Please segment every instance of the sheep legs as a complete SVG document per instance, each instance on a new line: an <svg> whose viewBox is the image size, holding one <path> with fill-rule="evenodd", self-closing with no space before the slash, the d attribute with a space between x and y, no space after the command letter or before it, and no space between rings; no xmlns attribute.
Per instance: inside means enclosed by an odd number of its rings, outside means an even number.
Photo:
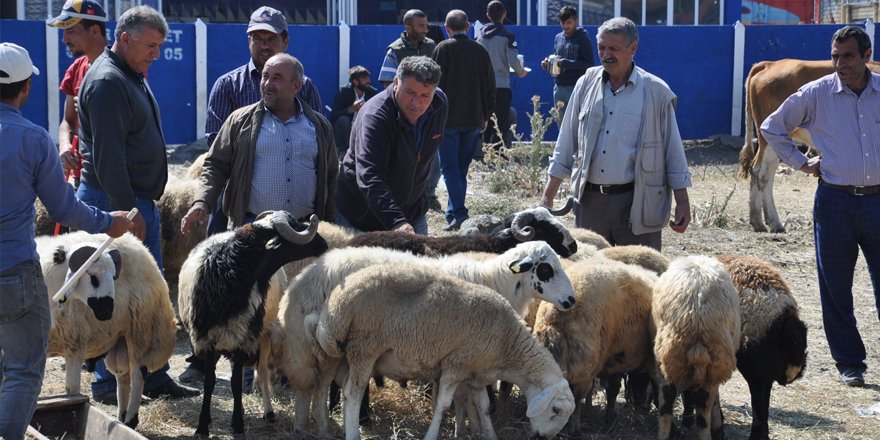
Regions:
<svg viewBox="0 0 880 440"><path fill-rule="evenodd" d="M439 435L439 431L444 411L449 407L452 402L453 396L458 383L452 376L446 373L442 373L439 382L438 392L435 398L435 405L432 420L428 430L424 438L426 440L436 440ZM487 404L488 397L485 398Z"/></svg>
<svg viewBox="0 0 880 440"><path fill-rule="evenodd" d="M219 359L219 354L214 351L201 354L199 355L204 361L203 400L196 435L209 436L209 426L211 423L211 417L210 413L212 396L216 380L216 365Z"/></svg>
<svg viewBox="0 0 880 440"><path fill-rule="evenodd" d="M145 381L144 379L148 371L145 367L138 368L134 364L130 368L129 373L117 376L117 401L121 410L123 404L126 405L127 410L122 413L121 419L128 426L133 429L139 424L139 409Z"/></svg>
<svg viewBox="0 0 880 440"><path fill-rule="evenodd" d="M81 366L86 356L81 356L65 357L65 392L68 394L80 394Z"/></svg>
<svg viewBox="0 0 880 440"><path fill-rule="evenodd" d="M264 413L264 419L270 422L275 422L275 415L271 400L272 394L272 385L268 368L271 349L268 332L260 338L260 355L257 365L257 376L262 396Z"/></svg>
<svg viewBox="0 0 880 440"><path fill-rule="evenodd" d="M610 375L607 379L606 394L606 401L605 424L612 424L616 418L616 400L621 388L621 382L623 375L621 374Z"/></svg>
<svg viewBox="0 0 880 440"><path fill-rule="evenodd" d="M657 440L665 440L669 439L674 430L673 421L673 411L674 403L678 393L674 385L668 383L664 383L660 386L659 399L659 410L658 427Z"/></svg>
<svg viewBox="0 0 880 440"><path fill-rule="evenodd" d="M369 381L370 377L369 373L372 368L372 362L365 370L367 374L358 374L358 370L351 369L347 380L344 386L344 423L346 440L360 440L359 425L359 411L362 400L365 394L365 390L369 385Z"/></svg>
<svg viewBox="0 0 880 440"><path fill-rule="evenodd" d="M234 401L231 424L234 434L243 434L244 432L242 395L243 381L244 359L245 355L241 350L237 350L233 353L232 360L232 366L231 387Z"/></svg>
<svg viewBox="0 0 880 440"><path fill-rule="evenodd" d="M715 413L716 402L719 397L717 387L710 389L696 389L692 394L696 411L696 437L701 440L718 439L723 437L723 432L720 414L720 405ZM712 416L717 413L717 417Z"/></svg>
<svg viewBox="0 0 880 440"><path fill-rule="evenodd" d="M497 437L493 427L491 419L489 414L490 410L490 402L487 392L481 387L469 387L473 397L473 401L476 407L478 414L478 419L482 429L484 437L488 440L496 440Z"/></svg>
<svg viewBox="0 0 880 440"><path fill-rule="evenodd" d="M749 440L761 440L769 438L769 428L768 424L769 416L769 403L772 386L772 382L766 383L755 383L749 382L749 386L753 411L751 429Z"/></svg>

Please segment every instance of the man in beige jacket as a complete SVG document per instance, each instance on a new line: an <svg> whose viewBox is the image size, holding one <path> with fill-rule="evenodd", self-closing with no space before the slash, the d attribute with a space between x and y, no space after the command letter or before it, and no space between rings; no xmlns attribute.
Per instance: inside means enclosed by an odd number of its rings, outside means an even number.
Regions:
<svg viewBox="0 0 880 440"><path fill-rule="evenodd" d="M673 230L680 233L685 231L691 219L687 189L692 184L674 112L676 97L661 79L636 66L633 61L638 44L638 32L632 20L618 17L608 20L600 26L597 36L598 54L603 66L590 68L577 82L562 123L560 132L548 171L549 179L541 199L543 205L552 207L554 198L563 180L571 177L572 194L576 202L575 225L598 232L614 245L640 244L661 250L661 231L669 218L673 193L676 203L674 218L669 223Z"/></svg>

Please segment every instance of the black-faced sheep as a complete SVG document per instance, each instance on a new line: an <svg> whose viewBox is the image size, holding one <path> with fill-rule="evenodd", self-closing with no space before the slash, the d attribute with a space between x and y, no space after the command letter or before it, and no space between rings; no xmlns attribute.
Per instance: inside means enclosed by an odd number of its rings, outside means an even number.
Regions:
<svg viewBox="0 0 880 440"><path fill-rule="evenodd" d="M152 256L139 240L128 233L114 240L110 251L104 253L78 282L64 303L51 302L51 297L83 262L107 237L103 235L90 235L82 231L56 237L46 236L37 238L37 245L45 281L50 295L52 324L49 340L48 355L62 355L65 359L66 370L65 387L67 394L79 393L81 366L84 360L104 356L108 369L117 377L118 418L132 428L138 424L138 414L146 371L154 371L162 367L170 358L174 348L176 328L167 286Z"/></svg>
<svg viewBox="0 0 880 440"><path fill-rule="evenodd" d="M653 367L651 320L651 298L656 276L638 267L596 256L570 265L566 270L576 292L576 302L573 310L561 313L542 304L539 308L534 327L534 334L550 351L565 373L575 395L577 405L567 427L571 434L580 432L581 399L590 397L595 378L613 378L609 383L606 419L610 421L615 415L614 403L621 384L617 375L633 371L642 371Z"/></svg>
<svg viewBox="0 0 880 440"><path fill-rule="evenodd" d="M369 232L355 236L347 245L353 247L378 246L410 252L417 255L438 256L464 252L481 252L502 253L524 241L546 241L559 256L568 257L577 252L577 244L565 226L555 218L546 208L539 207L512 214L506 221L504 228L490 235L481 234L434 237L388 231Z"/></svg>
<svg viewBox="0 0 880 440"><path fill-rule="evenodd" d="M527 412L534 436L552 437L563 427L574 407L573 397L560 369L550 354L531 334L509 303L492 290L419 266L395 264L367 268L349 277L333 292L322 310L315 336L323 350L333 357L345 356L349 375L344 388L345 402L344 422L347 440L359 439L358 408L367 382L375 372L394 379L419 379L439 381L433 418L425 439L437 439L443 412L450 405L457 385L468 386L479 409L485 438L496 439L488 413L488 401L483 386L499 378L517 384L529 400Z"/></svg>
<svg viewBox="0 0 880 440"><path fill-rule="evenodd" d="M285 264L295 260L319 255L328 249L326 243L317 233L318 221L314 215L308 225L297 222L290 214L282 211L262 213L254 223L242 226L233 231L215 235L198 245L183 265L180 278L178 303L181 319L188 331L195 354L205 360L204 398L196 434L207 435L210 421L210 402L216 380L215 367L221 355L229 357L233 363L231 384L234 400L232 427L235 433L243 433L242 382L243 366L256 363L264 333L266 298L272 276ZM271 419L275 414L266 414Z"/></svg>
<svg viewBox="0 0 880 440"><path fill-rule="evenodd" d="M769 439L769 400L774 381L784 386L801 377L806 364L807 330L805 323L800 320L798 307L789 287L777 269L770 264L757 258L738 255L724 255L717 257L725 266L739 294L742 320L741 343L736 355L737 367L749 386L753 411L750 439Z"/></svg>
<svg viewBox="0 0 880 440"><path fill-rule="evenodd" d="M660 412L658 440L667 440L672 428L672 409L678 390L691 392L698 410L696 419L697 437L706 440L710 438L710 422L712 437L723 435L718 390L720 385L728 380L736 366L736 352L739 346L741 325L739 297L723 265L714 258L702 256L676 258L659 279L653 291L652 315L656 333L654 341L654 354L662 379L659 395Z"/></svg>
<svg viewBox="0 0 880 440"><path fill-rule="evenodd" d="M313 265L306 268L288 287L281 304L278 325L271 328L273 353L276 365L289 379L296 393L296 427L306 429L310 402L314 400L313 410L320 434L327 435L329 420L326 410L327 389L333 378L332 359L326 358L314 339L314 327L321 309L332 290L354 272L377 264L410 264L428 268L491 288L507 300L519 314L524 315L528 307L535 299L547 301L560 310L566 310L574 305L573 290L556 254L546 242L526 242L500 255L492 255L491 259L478 261L459 255L436 259L416 256L404 252L380 248L344 248L331 251L321 256Z"/></svg>

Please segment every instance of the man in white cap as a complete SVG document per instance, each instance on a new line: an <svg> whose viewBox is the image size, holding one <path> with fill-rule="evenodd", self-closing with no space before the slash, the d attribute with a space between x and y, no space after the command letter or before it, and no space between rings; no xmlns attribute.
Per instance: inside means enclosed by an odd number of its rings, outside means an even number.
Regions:
<svg viewBox="0 0 880 440"><path fill-rule="evenodd" d="M0 199L0 289L0 348L3 360L0 378L0 438L11 440L22 439L35 408L40 391L45 366L50 320L47 288L43 279L34 236L35 198L39 197L52 216L63 223L93 233L104 232L115 238L123 234L132 226L124 211L109 213L90 207L77 200L71 187L64 182L62 170L55 147L46 130L25 119L19 110L28 99L32 84L31 77L39 74L26 49L11 43L0 43L0 139L0 160L5 165L0 180L4 195Z"/></svg>
<svg viewBox="0 0 880 440"><path fill-rule="evenodd" d="M76 59L67 69L59 87L61 92L65 94L64 115L59 127L59 150L62 164L65 169L73 172L78 182L81 159L76 148L72 148L79 126L78 116L75 107L75 101L83 78L94 60L100 56L108 44L106 33L107 15L99 3L89 0L68 0L62 8L61 14L46 21L47 25L64 30L62 41Z"/></svg>

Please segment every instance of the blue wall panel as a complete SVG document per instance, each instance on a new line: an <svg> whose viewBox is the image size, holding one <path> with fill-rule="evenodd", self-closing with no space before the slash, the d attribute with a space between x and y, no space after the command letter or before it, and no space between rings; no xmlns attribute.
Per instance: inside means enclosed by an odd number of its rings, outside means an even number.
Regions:
<svg viewBox="0 0 880 440"><path fill-rule="evenodd" d="M403 28L398 25L361 25L351 27L350 38L350 66L361 65L367 68L371 73L373 84L377 89L381 89L378 79L387 46L401 35ZM329 100L331 105L333 94Z"/></svg>
<svg viewBox="0 0 880 440"><path fill-rule="evenodd" d="M40 75L32 76L32 86L28 102L22 107L22 114L30 121L45 128L48 127L47 85L46 78L47 73L46 64L47 58L45 36L45 23L37 21L2 20L0 27L0 41L14 43L28 50L31 60L40 71ZM61 121L54 121L55 125Z"/></svg>
<svg viewBox="0 0 880 440"><path fill-rule="evenodd" d="M160 51L160 56L151 66L148 72L148 81L161 110L162 126L167 144L175 144L188 143L196 138L197 91L195 85L196 58L195 43L195 29L193 24L170 23L168 36Z"/></svg>

